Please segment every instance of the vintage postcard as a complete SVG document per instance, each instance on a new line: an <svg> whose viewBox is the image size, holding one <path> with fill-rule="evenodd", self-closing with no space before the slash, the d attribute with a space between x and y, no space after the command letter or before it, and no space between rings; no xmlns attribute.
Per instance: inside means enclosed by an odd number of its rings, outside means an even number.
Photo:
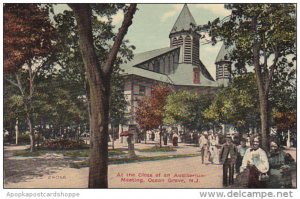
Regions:
<svg viewBox="0 0 300 199"><path fill-rule="evenodd" d="M229 4L130 4L115 3L89 4L3 3L3 12L3 189L41 189L136 188L150 188L168 189L172 188L205 189L276 189L280 194L273 197L285 197L282 189L297 189L297 128L296 59L296 4L287 3L283 4Z"/></svg>

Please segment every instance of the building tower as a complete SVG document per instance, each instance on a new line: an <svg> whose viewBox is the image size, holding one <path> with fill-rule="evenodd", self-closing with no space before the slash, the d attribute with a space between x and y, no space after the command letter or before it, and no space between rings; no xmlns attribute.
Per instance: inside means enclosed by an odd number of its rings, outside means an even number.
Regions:
<svg viewBox="0 0 300 199"><path fill-rule="evenodd" d="M216 66L216 80L219 86L223 86L227 87L231 79L231 66L232 62L227 58L229 58L227 54L228 52L228 50L224 44L223 44L218 54L215 62Z"/></svg>
<svg viewBox="0 0 300 199"><path fill-rule="evenodd" d="M179 61L181 63L191 64L195 66L199 66L200 62L199 57L199 42L200 36L197 32L193 30L196 25L196 23L187 5L188 4L185 4L172 29L169 35L170 41L170 47L182 46Z"/></svg>

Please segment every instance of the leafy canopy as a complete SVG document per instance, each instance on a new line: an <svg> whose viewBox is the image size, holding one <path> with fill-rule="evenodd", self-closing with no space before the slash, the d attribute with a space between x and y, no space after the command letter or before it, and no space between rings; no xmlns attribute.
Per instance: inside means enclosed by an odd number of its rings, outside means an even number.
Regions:
<svg viewBox="0 0 300 199"><path fill-rule="evenodd" d="M56 36L55 33L54 28L50 21L47 9L38 4L5 4L4 7L4 53L4 71L8 72L17 70L25 64L33 60L38 60L42 58L47 57L50 51L53 50L53 42Z"/></svg>
<svg viewBox="0 0 300 199"><path fill-rule="evenodd" d="M143 129L147 130L157 128L161 125L163 124L164 109L162 108L165 106L168 95L171 93L171 89L167 86L162 84L156 84L158 85L154 85L151 92L151 96L144 96L138 103L138 107L136 113L136 118L139 125L141 129Z"/></svg>

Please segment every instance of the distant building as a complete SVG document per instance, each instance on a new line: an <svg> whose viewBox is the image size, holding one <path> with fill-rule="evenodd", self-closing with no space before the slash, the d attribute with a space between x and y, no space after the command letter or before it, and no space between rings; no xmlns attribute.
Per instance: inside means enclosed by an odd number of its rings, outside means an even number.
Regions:
<svg viewBox="0 0 300 199"><path fill-rule="evenodd" d="M224 44L223 44L219 52L215 61L216 67L216 80L219 86L223 86L227 87L229 82L231 79L231 65L232 63L228 58L226 54L228 51L228 50Z"/></svg>
<svg viewBox="0 0 300 199"><path fill-rule="evenodd" d="M200 35L192 29L197 25L187 5L185 4L174 25L169 35L170 41L170 46L165 48L157 49L143 53L135 54L133 60L120 66L124 70L125 82L124 92L126 100L128 103L128 127L134 129L137 124L136 122L135 115L138 100L142 97L151 95L151 87L157 83L162 82L172 86L176 90L184 89L204 93L214 93L223 85L227 86L230 78L229 72L230 63L224 59L225 53L225 48L222 48L216 60L217 74L217 81L214 80L200 59L200 44L199 46Z"/></svg>

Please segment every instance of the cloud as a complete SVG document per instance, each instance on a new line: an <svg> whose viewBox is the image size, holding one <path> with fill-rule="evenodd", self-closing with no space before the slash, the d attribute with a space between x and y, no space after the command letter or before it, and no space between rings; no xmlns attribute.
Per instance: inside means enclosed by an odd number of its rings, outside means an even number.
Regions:
<svg viewBox="0 0 300 199"><path fill-rule="evenodd" d="M227 16L231 14L232 13L228 10L224 8L224 4L197 4L196 7L197 8L203 9L211 12L211 13L223 16Z"/></svg>
<svg viewBox="0 0 300 199"><path fill-rule="evenodd" d="M112 25L116 26L118 24L121 22L122 22L124 15L123 11L121 10L120 10L116 13L118 14L113 15L112 18ZM100 21L108 22L108 18L106 16L102 17L98 16L97 19Z"/></svg>
<svg viewBox="0 0 300 199"><path fill-rule="evenodd" d="M121 10L119 10L116 15L113 16L113 25L115 25L123 21L124 15L123 11Z"/></svg>
<svg viewBox="0 0 300 199"><path fill-rule="evenodd" d="M172 17L178 14L182 8L182 5L180 4L175 4L177 5L172 5L172 10L169 11L164 13L161 17L160 20L161 22L165 22L167 19Z"/></svg>

